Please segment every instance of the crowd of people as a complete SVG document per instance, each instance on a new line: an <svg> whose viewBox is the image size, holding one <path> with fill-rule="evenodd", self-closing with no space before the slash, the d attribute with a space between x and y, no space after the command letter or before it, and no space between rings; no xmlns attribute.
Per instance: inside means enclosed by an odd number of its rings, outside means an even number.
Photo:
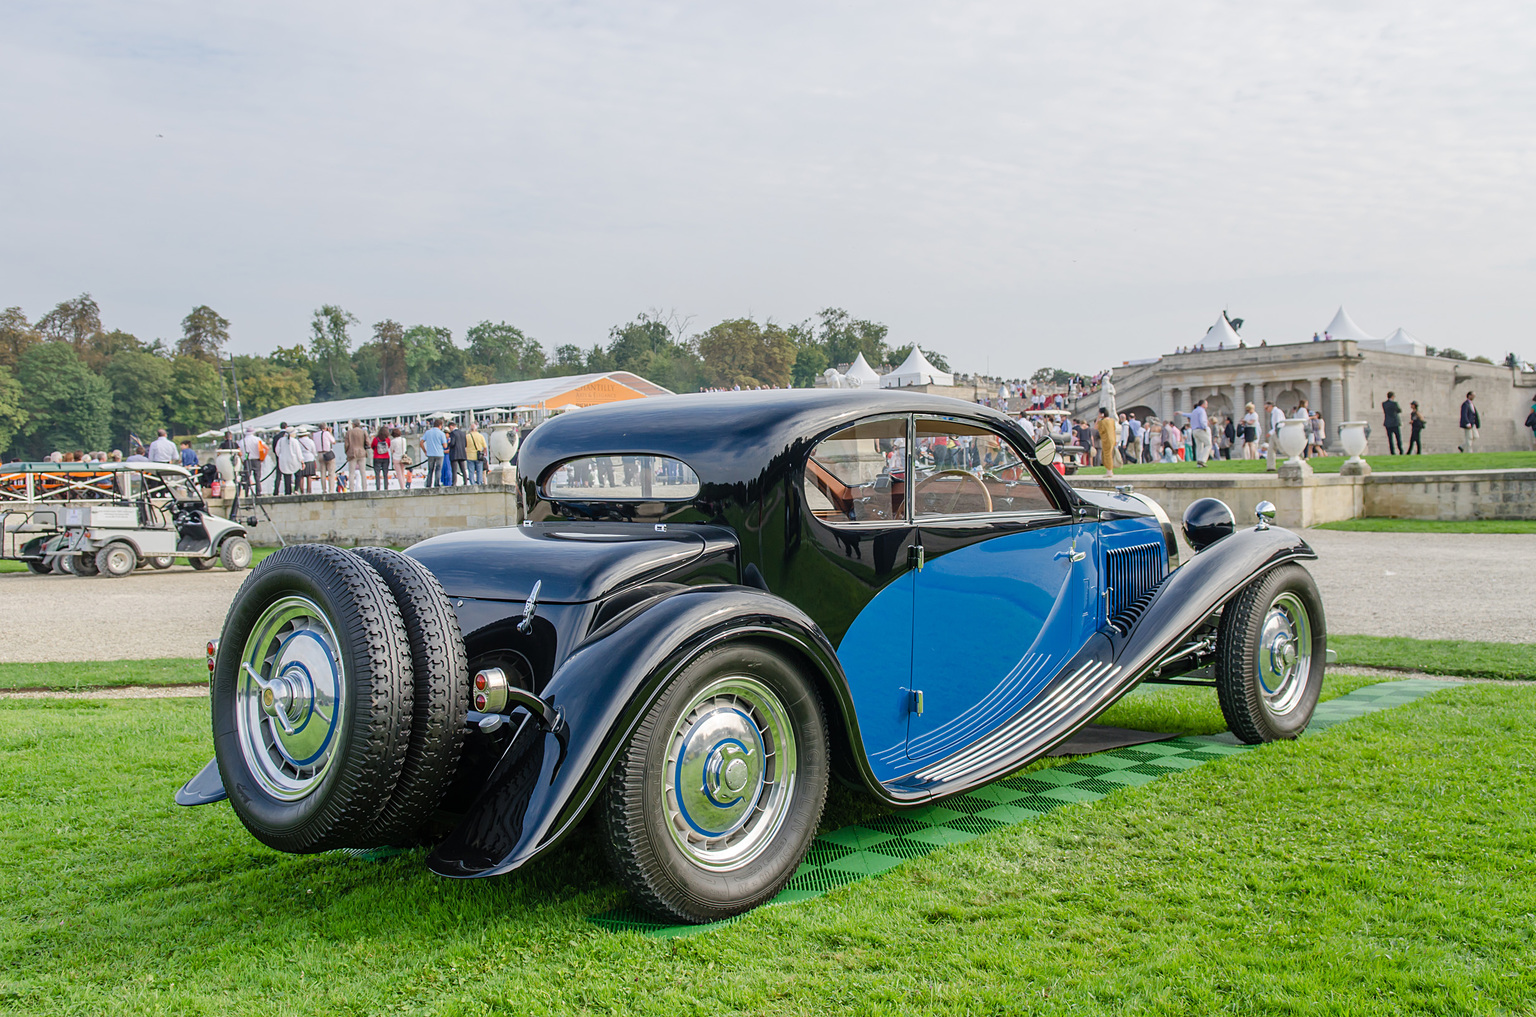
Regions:
<svg viewBox="0 0 1536 1017"><path fill-rule="evenodd" d="M398 424L380 424L372 432L356 419L338 437L328 423L317 429L280 423L277 430L263 434L248 426L240 438L228 431L218 449L230 453L242 492L257 495L319 494L485 484L489 441L476 420L463 427L451 420L432 419L414 443L408 440L409 429Z"/></svg>

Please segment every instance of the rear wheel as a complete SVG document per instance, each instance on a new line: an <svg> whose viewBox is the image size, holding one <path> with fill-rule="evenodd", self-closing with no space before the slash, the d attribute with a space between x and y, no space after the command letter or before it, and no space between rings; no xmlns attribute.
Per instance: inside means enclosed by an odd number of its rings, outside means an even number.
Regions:
<svg viewBox="0 0 1536 1017"><path fill-rule="evenodd" d="M147 559L149 565L158 570L164 570L170 568L174 563L174 557L169 555L157 555Z"/></svg>
<svg viewBox="0 0 1536 1017"><path fill-rule="evenodd" d="M398 785L379 820L382 843L407 844L419 839L418 834L442 802L456 774L462 752L470 691L467 657L456 614L435 575L414 558L384 548L361 548L353 552L378 571L400 608L410 648L414 678L414 700L410 742Z"/></svg>
<svg viewBox="0 0 1536 1017"><path fill-rule="evenodd" d="M97 575L99 571L94 553L79 553L69 557L69 568L72 574L79 576L92 576Z"/></svg>
<svg viewBox="0 0 1536 1017"><path fill-rule="evenodd" d="M106 545L95 553L94 563L96 569L103 577L118 578L131 574L138 565L138 556L132 546L122 542L114 542Z"/></svg>
<svg viewBox="0 0 1536 1017"><path fill-rule="evenodd" d="M767 647L742 642L706 652L689 664L645 715L610 776L602 809L607 852L617 874L647 909L676 921L705 922L740 914L773 898L793 875L815 835L823 807L829 773L828 736L817 690L794 665Z"/></svg>
<svg viewBox="0 0 1536 1017"><path fill-rule="evenodd" d="M186 559L190 566L196 570L203 571L210 570L218 563L218 559L211 557L190 557Z"/></svg>
<svg viewBox="0 0 1536 1017"><path fill-rule="evenodd" d="M33 574L42 575L52 574L54 570L48 563L29 561L25 563L28 570Z"/></svg>
<svg viewBox="0 0 1536 1017"><path fill-rule="evenodd" d="M1321 600L1311 575L1300 565L1288 564L1269 571L1245 588L1223 612L1218 635L1216 680L1220 705L1233 734L1250 744L1298 737L1309 723L1321 690L1326 654L1326 628Z"/></svg>
<svg viewBox="0 0 1536 1017"><path fill-rule="evenodd" d="M413 697L412 663L400 612L384 581L369 564L337 548L314 544L285 547L262 562L243 583L231 606L219 644L212 687L215 750L221 777L237 815L256 838L279 851L304 852L379 844L379 821L400 778L410 738Z"/></svg>

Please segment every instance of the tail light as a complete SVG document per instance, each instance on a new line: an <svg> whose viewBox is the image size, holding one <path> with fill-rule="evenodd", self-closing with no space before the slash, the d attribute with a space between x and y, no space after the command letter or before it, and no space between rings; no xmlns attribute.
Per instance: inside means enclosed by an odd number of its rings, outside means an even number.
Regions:
<svg viewBox="0 0 1536 1017"><path fill-rule="evenodd" d="M476 711L483 713L500 713L506 708L508 683L505 672L500 668L481 669L473 677L473 704Z"/></svg>
<svg viewBox="0 0 1536 1017"><path fill-rule="evenodd" d="M206 653L207 667L210 674L215 670L215 664L218 645L218 640L209 640L206 645Z"/></svg>

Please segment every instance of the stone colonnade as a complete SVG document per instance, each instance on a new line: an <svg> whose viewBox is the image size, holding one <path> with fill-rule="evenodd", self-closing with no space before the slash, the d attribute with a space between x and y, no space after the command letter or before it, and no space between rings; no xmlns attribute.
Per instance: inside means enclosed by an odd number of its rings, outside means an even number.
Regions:
<svg viewBox="0 0 1536 1017"><path fill-rule="evenodd" d="M1169 419L1176 413L1187 414L1199 399L1207 398L1212 416L1232 415L1235 422L1240 422L1247 403L1253 403L1260 418L1260 434L1267 432L1263 403L1274 401L1288 417L1293 416L1300 398L1306 398L1310 410L1322 412L1326 427L1328 444L1337 448L1340 423L1354 419L1354 362L1337 358L1326 363L1233 365L1230 370L1202 370L1196 383L1172 373L1161 378L1160 413L1163 419Z"/></svg>

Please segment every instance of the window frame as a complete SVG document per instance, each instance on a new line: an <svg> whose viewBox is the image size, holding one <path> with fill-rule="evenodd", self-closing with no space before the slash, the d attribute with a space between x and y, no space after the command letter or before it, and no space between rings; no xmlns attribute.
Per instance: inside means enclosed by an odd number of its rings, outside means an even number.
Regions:
<svg viewBox="0 0 1536 1017"><path fill-rule="evenodd" d="M886 412L846 422L814 437L799 464L797 490L806 514L817 522L832 527L865 530L889 529L893 527L910 527L913 523L910 499L910 488L903 498L903 512L901 517L884 520L851 520L839 518L826 518L816 515L810 504L806 489L807 477L815 451L838 434L853 427L891 420L902 420L905 425L905 443L906 469L910 477L914 427L914 414L908 410L894 413Z"/></svg>
<svg viewBox="0 0 1536 1017"><path fill-rule="evenodd" d="M907 507L908 519L916 526L940 525L949 522L977 523L990 520L1043 521L1058 521L1072 516L1071 509L1062 507L1053 485L1045 482L1040 476L1041 466L1035 457L1034 448L1031 444L1020 456L1020 461L1025 467L1034 483L1052 508L1046 509L1014 509L1003 511L956 513L919 516L914 512L910 487ZM1017 441L989 422L955 414L946 414L923 411L915 411L910 414L909 436L909 451L917 448L917 432L916 421L919 416L929 420L950 421L979 429L996 436L1012 451L1020 452Z"/></svg>

